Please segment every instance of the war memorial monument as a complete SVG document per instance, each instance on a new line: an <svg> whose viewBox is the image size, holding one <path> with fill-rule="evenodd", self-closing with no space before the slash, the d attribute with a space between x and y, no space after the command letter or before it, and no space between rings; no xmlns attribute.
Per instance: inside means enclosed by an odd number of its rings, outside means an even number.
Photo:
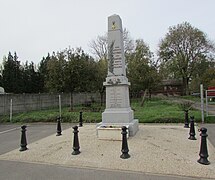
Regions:
<svg viewBox="0 0 215 180"><path fill-rule="evenodd" d="M108 72L106 80L103 84L106 88L106 108L102 115L102 122L97 125L97 134L98 138L105 139L115 139L114 134L121 136L119 129L123 126L127 126L129 136L134 136L138 130L138 120L134 119L134 115L133 111L130 106L129 91L129 86L130 84L126 75L125 57L124 52L123 35L122 22L121 18L117 15L113 15L108 18Z"/></svg>

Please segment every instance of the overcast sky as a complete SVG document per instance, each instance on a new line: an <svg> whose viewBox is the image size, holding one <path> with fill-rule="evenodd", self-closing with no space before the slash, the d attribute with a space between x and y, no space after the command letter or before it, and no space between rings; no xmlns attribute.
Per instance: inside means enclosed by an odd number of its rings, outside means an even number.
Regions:
<svg viewBox="0 0 215 180"><path fill-rule="evenodd" d="M142 38L150 47L152 51L155 51L160 40L168 31L168 27L187 21L207 34L211 40L215 41L215 0L0 0L0 63L2 60L3 56L8 54L9 51L13 52L16 51L21 62L32 61L37 64L48 52L59 51L69 47L73 48L80 47L86 52L89 53L89 42L94 39L99 35L104 35L107 30L107 19L109 15L118 14L122 18L123 26L127 28L130 34L133 39Z"/></svg>

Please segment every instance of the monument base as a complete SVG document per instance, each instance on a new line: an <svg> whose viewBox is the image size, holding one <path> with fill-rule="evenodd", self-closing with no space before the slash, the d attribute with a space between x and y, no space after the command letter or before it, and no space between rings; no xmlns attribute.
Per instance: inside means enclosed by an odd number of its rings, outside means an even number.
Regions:
<svg viewBox="0 0 215 180"><path fill-rule="evenodd" d="M121 141L122 140L122 136L121 134L122 130L121 126L104 126L102 125L96 128L97 132L97 135L98 139L103 140L117 140ZM129 138L129 132L127 129L127 138ZM128 126L127 127L128 129Z"/></svg>
<svg viewBox="0 0 215 180"><path fill-rule="evenodd" d="M130 107L128 108L114 108L108 109L106 108L104 112L102 114L102 121L105 125L106 123L109 124L114 124L116 122L121 124L128 123L129 123L134 119L133 110L132 111Z"/></svg>
<svg viewBox="0 0 215 180"><path fill-rule="evenodd" d="M104 123L102 122L97 124L96 129L96 131L98 139L115 140L121 140L122 138L121 132L122 132L121 128L122 126L126 126L128 129L128 136L133 136L137 133L138 129L138 125L139 123L137 119L135 119L129 123Z"/></svg>

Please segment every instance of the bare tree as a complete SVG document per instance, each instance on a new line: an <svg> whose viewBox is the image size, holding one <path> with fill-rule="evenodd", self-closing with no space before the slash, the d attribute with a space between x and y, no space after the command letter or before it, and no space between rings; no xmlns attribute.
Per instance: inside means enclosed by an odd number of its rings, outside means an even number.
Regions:
<svg viewBox="0 0 215 180"><path fill-rule="evenodd" d="M96 59L100 60L101 59L107 59L108 47L107 32L105 35L99 36L94 40L92 40L89 44L90 50L92 54L93 55L94 55ZM130 38L130 34L128 30L125 28L124 27L123 32L124 50L126 54L132 52L134 48L134 41Z"/></svg>
<svg viewBox="0 0 215 180"><path fill-rule="evenodd" d="M107 57L107 48L108 44L107 39L107 34L106 34L102 36L99 36L94 40L91 41L89 45L91 53L95 56L95 58L100 60L101 59L106 59Z"/></svg>
<svg viewBox="0 0 215 180"><path fill-rule="evenodd" d="M127 54L131 53L134 49L135 48L134 41L135 40L131 39L129 31L125 28L123 30L123 36L124 48L125 54Z"/></svg>

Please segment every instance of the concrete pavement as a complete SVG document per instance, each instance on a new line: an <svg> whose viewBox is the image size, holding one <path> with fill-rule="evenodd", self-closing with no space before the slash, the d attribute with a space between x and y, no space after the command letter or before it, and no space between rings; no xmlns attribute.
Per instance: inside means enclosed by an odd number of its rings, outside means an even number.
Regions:
<svg viewBox="0 0 215 180"><path fill-rule="evenodd" d="M209 159L212 165L204 166L196 162L198 158L200 139L197 129L196 132L197 141L192 141L188 140L188 129L183 128L183 124L175 125L159 125L140 125L140 129L135 137L129 138L128 142L130 151L131 158L126 160L120 159L121 141L104 141L96 139L95 130L95 125L84 125L84 127L80 128L79 136L81 149L81 154L77 156L72 156L72 129L64 130L62 136L58 137L54 134L28 145L29 149L28 151L20 153L17 149L8 153L1 155L0 158L2 160L48 164L53 164L74 169L74 167L95 169L100 170L104 169L112 172L116 170L124 172L144 175L145 174L159 174L159 176L154 176L160 178L166 176L172 179L172 176L179 178L183 178L190 177L200 179L215 178L214 170L215 168L215 149L208 141Z"/></svg>

